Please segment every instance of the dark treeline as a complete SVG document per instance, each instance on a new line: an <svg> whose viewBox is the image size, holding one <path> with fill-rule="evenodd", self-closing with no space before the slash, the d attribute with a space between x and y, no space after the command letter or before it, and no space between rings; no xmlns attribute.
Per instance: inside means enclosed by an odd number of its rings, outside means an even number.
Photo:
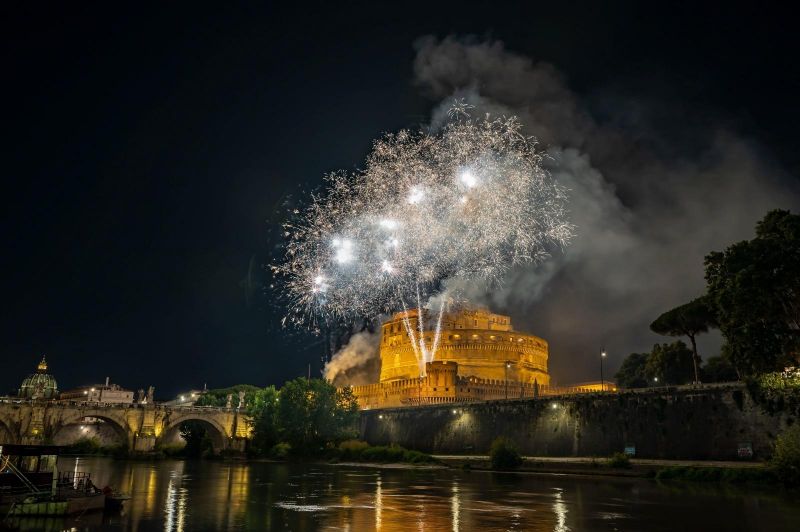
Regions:
<svg viewBox="0 0 800 532"><path fill-rule="evenodd" d="M756 238L736 243L719 252L714 251L705 257L706 293L687 303L665 312L651 324L651 330L661 335L687 338L689 345L680 340L669 344L656 344L650 353L633 353L624 360L616 376L618 384L624 388L696 382L719 382L756 377L765 373L778 372L797 365L800 346L800 225L800 216L781 210L775 210L768 213L756 226ZM696 336L718 327L725 340L720 354L709 358L704 366L696 345Z"/></svg>

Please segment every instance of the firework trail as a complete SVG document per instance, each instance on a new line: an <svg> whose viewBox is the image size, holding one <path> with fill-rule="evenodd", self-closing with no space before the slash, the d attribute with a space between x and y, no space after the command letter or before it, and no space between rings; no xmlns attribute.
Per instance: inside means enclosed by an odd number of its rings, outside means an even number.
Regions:
<svg viewBox="0 0 800 532"><path fill-rule="evenodd" d="M423 333L422 302L440 291L444 280L459 278L500 283L505 272L515 264L542 261L553 247L566 245L573 232L565 213L566 193L541 166L542 155L535 150L535 142L521 133L521 127L516 117L472 119L465 104L456 104L451 111L449 122L437 133L401 131L376 140L363 170L353 174L335 173L326 177L327 189L321 195L313 195L306 209L284 225L287 242L284 260L271 268L282 283L284 297L288 299L288 313L284 322L316 328L323 320L378 316L407 308L406 301L416 301L419 311L416 334L410 319L403 321L421 368L435 356L444 304L440 303L433 344L427 347Z"/></svg>

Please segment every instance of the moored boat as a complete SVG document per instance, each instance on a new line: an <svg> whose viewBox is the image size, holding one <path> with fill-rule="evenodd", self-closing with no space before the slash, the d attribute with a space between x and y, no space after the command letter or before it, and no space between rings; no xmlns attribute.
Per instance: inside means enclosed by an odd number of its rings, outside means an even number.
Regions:
<svg viewBox="0 0 800 532"><path fill-rule="evenodd" d="M88 473L58 473L57 460L60 448L56 446L22 445L0 445L0 514L11 516L62 516L104 509L106 502L106 494L94 486Z"/></svg>

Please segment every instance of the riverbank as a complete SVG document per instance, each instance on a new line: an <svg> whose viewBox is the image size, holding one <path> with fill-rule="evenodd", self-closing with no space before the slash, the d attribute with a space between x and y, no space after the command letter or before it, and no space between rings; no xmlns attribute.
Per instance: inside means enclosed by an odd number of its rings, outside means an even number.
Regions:
<svg viewBox="0 0 800 532"><path fill-rule="evenodd" d="M631 459L623 466L612 466L607 458L589 457L544 457L526 456L522 464L514 471L568 475L613 476L666 479L677 480L749 482L765 482L770 483L779 481L765 462L642 459ZM449 468L472 470L493 470L489 456L479 455L432 455L436 460Z"/></svg>

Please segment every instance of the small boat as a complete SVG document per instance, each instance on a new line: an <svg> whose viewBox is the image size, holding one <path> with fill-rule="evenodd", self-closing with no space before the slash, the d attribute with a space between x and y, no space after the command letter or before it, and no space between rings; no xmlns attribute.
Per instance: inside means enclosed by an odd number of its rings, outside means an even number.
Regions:
<svg viewBox="0 0 800 532"><path fill-rule="evenodd" d="M66 472L60 475L57 468L57 457L61 448L56 446L32 445L0 445L0 514L11 516L62 516L104 509L106 504L106 494L94 486L88 473L78 473Z"/></svg>

